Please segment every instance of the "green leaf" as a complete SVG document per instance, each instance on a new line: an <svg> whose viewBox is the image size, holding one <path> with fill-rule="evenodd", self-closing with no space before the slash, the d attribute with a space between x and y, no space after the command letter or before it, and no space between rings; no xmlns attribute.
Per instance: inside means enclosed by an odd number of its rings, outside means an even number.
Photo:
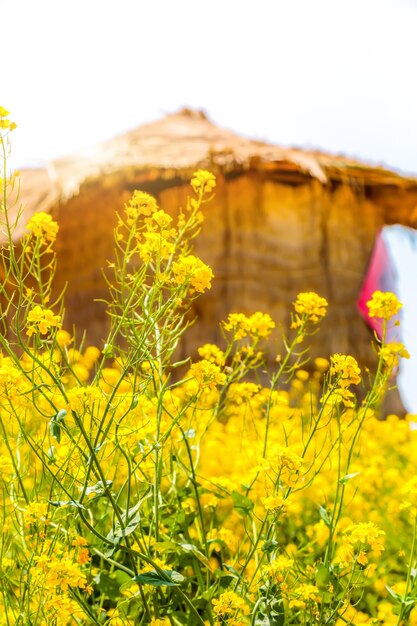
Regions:
<svg viewBox="0 0 417 626"><path fill-rule="evenodd" d="M188 626L189 624L189 617L185 612L181 611L172 611L171 615L173 619L174 624L179 624L182 626Z"/></svg>
<svg viewBox="0 0 417 626"><path fill-rule="evenodd" d="M65 409L61 409L56 415L53 419L54 421L58 422L58 423L63 421L67 415L67 411Z"/></svg>
<svg viewBox="0 0 417 626"><path fill-rule="evenodd" d="M361 472L356 472L354 473L346 474L346 475L341 478L340 477L339 483L343 485L344 485L350 480L354 478L359 475L360 475Z"/></svg>
<svg viewBox="0 0 417 626"><path fill-rule="evenodd" d="M264 552L269 553L275 550L279 545L278 541L272 540L267 540L262 544L261 549Z"/></svg>
<svg viewBox="0 0 417 626"><path fill-rule="evenodd" d="M235 580L235 577L231 575L225 575L220 577L218 582L219 582L220 587L224 589L228 588L230 586L231 582Z"/></svg>
<svg viewBox="0 0 417 626"><path fill-rule="evenodd" d="M85 491L86 496L87 495L96 494L97 496L103 494L105 490L105 488L102 481L99 481L95 484L87 487ZM112 481L107 479L106 483L106 487L108 488L112 485ZM83 489L81 486L80 488L81 492Z"/></svg>
<svg viewBox="0 0 417 626"><path fill-rule="evenodd" d="M321 596L321 602L324 604L331 604L335 599L335 594L327 591L321 591L320 598Z"/></svg>
<svg viewBox="0 0 417 626"><path fill-rule="evenodd" d="M236 569L235 569L231 566L225 563L224 562L223 567L224 569L232 573L235 577L236 578L240 579L240 575L237 571Z"/></svg>
<svg viewBox="0 0 417 626"><path fill-rule="evenodd" d="M254 504L252 500L248 497L239 493L240 492L233 491L231 494L232 500L233 498L234 507L237 511L243 515L247 515L254 509Z"/></svg>
<svg viewBox="0 0 417 626"><path fill-rule="evenodd" d="M58 443L60 443L61 437L61 430L60 423L64 421L65 417L67 416L67 412L65 409L61 409L56 415L51 418L49 426L50 430L51 436L56 439Z"/></svg>
<svg viewBox="0 0 417 626"><path fill-rule="evenodd" d="M403 606L407 608L410 608L414 606L417 602L417 598L410 596L404 596L395 592L392 588L387 585L385 585L385 587L390 595L396 600L396 602Z"/></svg>
<svg viewBox="0 0 417 626"><path fill-rule="evenodd" d="M190 553L194 556L203 564L207 567L210 568L210 563L208 558L200 551L199 551L197 547L192 544L185 543L183 544L179 544L182 550L188 553Z"/></svg>
<svg viewBox="0 0 417 626"><path fill-rule="evenodd" d="M59 424L53 419L50 422L49 426L51 435L58 443L60 443L61 437L61 428Z"/></svg>
<svg viewBox="0 0 417 626"><path fill-rule="evenodd" d="M396 593L390 586L386 585L385 586L385 587L390 595L393 596L391 597L397 601L397 602L401 602L402 598L402 596Z"/></svg>
<svg viewBox="0 0 417 626"><path fill-rule="evenodd" d="M283 620L279 621L276 620L274 615L269 616L265 614L259 612L254 622L255 626L280 626L284 623Z"/></svg>
<svg viewBox="0 0 417 626"><path fill-rule="evenodd" d="M115 526L114 530L110 531L107 536L107 539L113 542L134 532L139 524L141 519L140 515L136 514L126 525L126 526L122 528L119 523Z"/></svg>
<svg viewBox="0 0 417 626"><path fill-rule="evenodd" d="M154 570L138 575L133 578L134 581L141 584L146 584L154 586L177 586L182 583L185 579L181 574L173 570L162 570L163 575L158 573Z"/></svg>
<svg viewBox="0 0 417 626"><path fill-rule="evenodd" d="M87 510L80 502L74 500L68 501L52 501L48 500L48 501L52 506L59 507L69 506L80 509Z"/></svg>
<svg viewBox="0 0 417 626"><path fill-rule="evenodd" d="M325 525L329 528L331 528L332 524L331 518L330 517L326 509L321 505L319 507L319 511L321 519L324 521Z"/></svg>

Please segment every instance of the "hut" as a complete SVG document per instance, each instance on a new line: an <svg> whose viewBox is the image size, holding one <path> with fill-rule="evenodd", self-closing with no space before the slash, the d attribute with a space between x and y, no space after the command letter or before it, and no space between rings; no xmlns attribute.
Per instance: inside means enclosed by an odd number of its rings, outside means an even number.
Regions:
<svg viewBox="0 0 417 626"><path fill-rule="evenodd" d="M196 253L213 268L215 279L213 289L196 302L196 311L199 321L188 333L183 346L185 353L193 353L197 345L220 340L219 322L234 310L249 313L259 310L270 313L278 327L288 324L292 301L298 292L313 290L326 297L330 303L328 319L323 325L313 353L325 356L334 352L353 353L364 364L373 363L369 332L357 311L357 300L376 233L381 226L394 223L409 225L417 202L417 179L404 176L383 167L368 165L343 157L280 147L245 138L215 125L202 112L185 109L135 129L90 150L51 162L45 170L23 170L21 177L21 199L26 208L20 234L29 216L39 210L51 211L59 221L57 289L66 285L66 325L86 329L89 342L102 343L108 322L103 306L94 301L105 296L106 288L100 270L113 255L112 229L115 222L115 211L120 209L136 188L156 195L161 206L169 210L185 204L190 176L198 168L210 169L217 175L216 199L207 207L203 230L196 243Z"/></svg>

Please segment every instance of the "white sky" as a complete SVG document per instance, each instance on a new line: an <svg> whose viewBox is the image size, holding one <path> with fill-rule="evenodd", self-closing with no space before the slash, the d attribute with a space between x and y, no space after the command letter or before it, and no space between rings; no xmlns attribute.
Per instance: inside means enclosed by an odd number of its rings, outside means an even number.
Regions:
<svg viewBox="0 0 417 626"><path fill-rule="evenodd" d="M10 110L19 127L13 138L15 159L20 166L32 159L46 159L88 146L186 105L205 109L216 123L246 135L282 144L321 148L387 164L406 171L417 172L417 34L417 0L212 0L205 2L191 0L0 0L2 23L0 38L1 60L0 103Z"/></svg>

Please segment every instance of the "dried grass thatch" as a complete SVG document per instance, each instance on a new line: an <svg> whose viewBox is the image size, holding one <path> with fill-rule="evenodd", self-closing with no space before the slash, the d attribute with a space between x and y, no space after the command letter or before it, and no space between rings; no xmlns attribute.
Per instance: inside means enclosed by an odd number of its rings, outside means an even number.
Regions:
<svg viewBox="0 0 417 626"><path fill-rule="evenodd" d="M171 180L178 177L186 181L196 167L219 167L226 173L247 171L255 169L284 183L295 184L305 181L306 177L316 180L325 185L332 181L370 186L392 186L398 188L417 187L417 179L403 176L383 167L373 166L340 156L335 156L315 151L282 148L270 144L241 137L212 123L203 112L183 109L177 113L169 115L160 120L145 125L82 152L52 161L47 168L23 170L21 196L27 218L36 210L49 210L58 202L64 202L79 193L82 186L98 179L104 181L109 175L113 178L119 175L139 183L157 180Z"/></svg>

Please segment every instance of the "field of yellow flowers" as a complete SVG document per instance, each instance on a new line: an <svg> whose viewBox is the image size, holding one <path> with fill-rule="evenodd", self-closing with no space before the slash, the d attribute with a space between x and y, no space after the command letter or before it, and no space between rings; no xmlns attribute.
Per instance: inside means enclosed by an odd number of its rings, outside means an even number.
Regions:
<svg viewBox="0 0 417 626"><path fill-rule="evenodd" d="M6 110L0 107L0 128L3 168L1 182L1 247L0 458L1 483L0 626L138 625L167 626L260 626L373 624L384 625L417 624L416 518L417 514L417 436L412 419L377 419L381 399L400 358L408 355L403 345L384 341L388 330L401 305L393 294L376 292L368 304L371 315L383 321L383 338L375 341L379 367L364 380L353 355L324 355L307 366L309 337L325 319L327 300L310 291L295 296L292 322L272 370L263 357L274 322L267 313L231 314L222 323L224 345L202 345L198 360L176 362L176 347L186 329L191 302L212 285L213 271L192 253L192 241L201 227L203 209L215 190L215 176L199 169L191 180L192 194L175 222L148 194L136 191L120 214L115 232L115 259L106 270L110 332L101 346L79 345L65 328L64 299L53 297L54 243L59 226L44 212L30 218L21 246L12 242L20 211L10 212L17 184L15 175L7 173L10 133L14 127ZM355 389L366 388L365 400L357 402Z"/></svg>

